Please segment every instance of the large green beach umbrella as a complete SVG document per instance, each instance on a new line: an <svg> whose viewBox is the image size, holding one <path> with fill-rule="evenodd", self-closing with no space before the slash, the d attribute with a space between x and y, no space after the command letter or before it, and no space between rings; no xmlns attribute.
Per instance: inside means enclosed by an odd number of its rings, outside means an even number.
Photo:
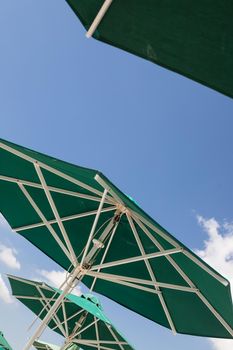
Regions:
<svg viewBox="0 0 233 350"><path fill-rule="evenodd" d="M39 335L66 294L72 290L71 284L79 279L93 291L100 293L145 317L178 333L212 337L233 338L233 317L232 302L229 282L170 234L146 213L130 198L122 192L98 171L77 166L28 149L3 140L0 141L0 210L11 226L13 230L28 240L70 273L63 293L59 297L50 312L45 316L43 321L25 349L28 349Z"/></svg>
<svg viewBox="0 0 233 350"><path fill-rule="evenodd" d="M66 0L87 30L87 36L92 36L96 39L134 54L192 79L227 95L233 97L233 4L231 0L217 0L213 1L205 0L168 0L164 1L156 0Z"/></svg>
<svg viewBox="0 0 233 350"><path fill-rule="evenodd" d="M12 350L11 346L9 344L5 338L2 332L0 330L0 350Z"/></svg>
<svg viewBox="0 0 233 350"><path fill-rule="evenodd" d="M72 294L67 294L53 316L48 325L51 329L63 336L66 340L62 349L77 350L79 345L85 350L99 349L122 350L134 350L114 326L104 313L98 299L90 294L77 296ZM9 275L8 277L12 290L12 294L27 307L42 319L52 306L62 291L54 288L44 283L28 280L18 277Z"/></svg>

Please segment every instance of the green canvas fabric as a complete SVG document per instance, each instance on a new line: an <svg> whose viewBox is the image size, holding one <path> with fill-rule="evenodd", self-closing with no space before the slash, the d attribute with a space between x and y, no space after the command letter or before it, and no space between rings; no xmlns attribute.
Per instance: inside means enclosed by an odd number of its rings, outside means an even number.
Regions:
<svg viewBox="0 0 233 350"><path fill-rule="evenodd" d="M0 330L0 350L12 350L11 346L9 344L5 338L2 332Z"/></svg>
<svg viewBox="0 0 233 350"><path fill-rule="evenodd" d="M36 186L41 184L36 173L33 161L40 165L45 180L50 189L54 203L61 218L66 218L63 224L79 263L88 239L95 215L76 218L72 216L99 209L99 201L95 201L92 197L102 197L103 189L95 179L96 173L104 180L109 188L108 201L102 208L107 211L113 204L118 205L112 195L113 191L127 210L132 213L135 227L144 250L145 254L159 253L160 249L171 250L176 246L181 247L182 251L172 255L169 260L165 255L150 260L151 270L157 281L161 283L178 286L176 290L161 285L160 290L178 333L225 338L232 338L232 333L227 330L206 305L196 292L189 292L182 290L189 287L185 274L195 287L225 321L232 331L233 325L233 315L232 302L229 282L199 258L148 215L128 196L123 193L102 174L96 170L79 167L5 141L1 139L0 146L0 210L13 229L37 247L66 270L71 270L72 264L46 227L29 201L23 193L15 179L20 179L24 186L47 220L52 220L51 225L66 247L66 243L49 204L43 189ZM103 279L100 275L107 274L152 281L145 262L141 260L133 263L101 268L93 290L110 298L118 303L163 326L171 328L159 295L154 293L154 286L141 283L144 290L132 288L130 285L113 283L112 281ZM91 266L100 264L104 257L104 263L140 256L141 252L129 222L126 214L122 214L115 233L105 257L104 253L105 249L101 249L91 262ZM115 214L115 209L101 213L95 232L95 240L99 238L106 227ZM81 280L90 288L95 277L86 275ZM135 217L141 218L150 237L145 232L136 221ZM91 187L86 189L71 181L73 179L81 181ZM84 199L69 193L79 193L90 196ZM57 192L56 187L70 192L65 194ZM62 178L61 174L70 176L69 180ZM31 181L36 185L27 185L27 181ZM28 225L37 225L29 228L21 229ZM109 238L103 243L107 248ZM62 172L53 174L52 169ZM31 157L26 160L22 156ZM52 167L44 169L44 165ZM153 243L156 239L157 245ZM97 194L91 191L96 190Z"/></svg>
<svg viewBox="0 0 233 350"><path fill-rule="evenodd" d="M82 322L81 323L80 334L71 339L74 342L81 339L84 340L93 341L97 340L95 324L86 329L85 328L98 318L98 332L100 341L112 342L116 340L113 336L109 329L111 329L117 337L118 341L125 342L124 349L127 350L134 350L113 325L103 312L97 297L90 298L89 294L85 295L83 294L79 296L72 294L67 294L64 300L64 310L61 305L57 310L55 316L59 322L59 325L63 325L66 317L67 321L67 330L64 325L64 329L67 333L67 339L71 337L76 328L77 322ZM48 313L40 299L44 297L51 300L44 300L44 304L48 306L48 302L52 306L62 291L52 287L42 282L38 282L14 276L8 275L13 295L41 319ZM58 326L55 318L52 318L48 325L53 330L63 336L64 335ZM117 350L121 349L119 345L110 343L106 345L110 349ZM72 350L77 350L80 348L72 342L67 349ZM85 350L91 350L93 347L82 343L81 348ZM84 320L80 321L80 319L86 311L86 316ZM38 348L38 343L33 345Z"/></svg>
<svg viewBox="0 0 233 350"><path fill-rule="evenodd" d="M60 350L61 348L61 347L56 345L41 341L35 341L33 344L34 347L38 350ZM70 350L79 350L80 348L79 349L78 345L72 343L65 349Z"/></svg>
<svg viewBox="0 0 233 350"><path fill-rule="evenodd" d="M206 0L167 0L163 1L157 0L114 0L94 34L94 38L144 58L159 65L181 74L227 95L233 97L233 4L231 0L218 0L214 1ZM66 0L87 30L88 30L104 1L105 0Z"/></svg>
<svg viewBox="0 0 233 350"><path fill-rule="evenodd" d="M33 344L34 347L38 350L60 350L61 347L56 345L41 341L35 341ZM78 346L76 346L76 350L78 350ZM75 350L74 348L73 350Z"/></svg>

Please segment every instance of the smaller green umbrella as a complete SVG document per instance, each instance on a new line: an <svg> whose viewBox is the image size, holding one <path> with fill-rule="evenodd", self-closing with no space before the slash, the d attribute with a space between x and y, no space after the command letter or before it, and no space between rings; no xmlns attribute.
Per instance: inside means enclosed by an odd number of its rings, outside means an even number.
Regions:
<svg viewBox="0 0 233 350"><path fill-rule="evenodd" d="M2 332L0 332L0 350L12 350L11 346L9 344L5 338Z"/></svg>
<svg viewBox="0 0 233 350"><path fill-rule="evenodd" d="M114 326L104 313L98 299L94 296L90 294L83 294L79 296L71 294L67 294L65 298L48 324L50 328L61 335L65 337L65 343L62 349L68 349L72 343L80 346L85 350L93 350L94 347L100 350L133 350L133 348L124 338ZM8 276L12 291L12 294L40 318L43 319L62 292L61 290L54 288L42 282L38 282L29 280L14 276Z"/></svg>
<svg viewBox="0 0 233 350"><path fill-rule="evenodd" d="M33 344L34 347L38 350L59 350L60 348L59 346L52 344L46 343L48 342L39 341L35 341Z"/></svg>
<svg viewBox="0 0 233 350"><path fill-rule="evenodd" d="M47 343L48 342L39 341L35 341L33 344L34 347L38 350L60 350L60 347L56 345ZM70 350L79 350L79 347L75 344L72 343L65 349Z"/></svg>

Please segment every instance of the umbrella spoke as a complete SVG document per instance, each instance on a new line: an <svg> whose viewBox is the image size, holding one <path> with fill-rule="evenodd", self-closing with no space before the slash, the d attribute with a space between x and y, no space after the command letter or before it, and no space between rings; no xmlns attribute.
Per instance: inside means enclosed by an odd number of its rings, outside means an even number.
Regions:
<svg viewBox="0 0 233 350"><path fill-rule="evenodd" d="M116 224L112 231L112 232L107 245L102 258L100 264L103 264L104 261L108 252L114 236L120 221L120 219ZM97 277L95 277L90 288L90 291L92 291L95 285ZM99 272L101 268L99 267L97 270L97 272Z"/></svg>
<svg viewBox="0 0 233 350"><path fill-rule="evenodd" d="M35 164L35 168L38 176L40 180L51 208L64 239L66 243L68 249L71 255L71 259L74 266L78 265L77 264L77 259L74 251L66 231L62 222L59 214L52 197L50 192L48 188L45 180L40 167L38 164Z"/></svg>
<svg viewBox="0 0 233 350"><path fill-rule="evenodd" d="M64 189L51 186L47 186L50 192L56 192L58 193L80 198L92 201L100 202L101 201L101 197L97 197L92 195L84 194L79 192L67 190ZM0 180L13 183L21 183L22 185L37 188L44 190L41 184L39 183L34 182L21 179L7 176L0 175ZM113 199L109 198L104 201L108 204L113 204L115 203Z"/></svg>
<svg viewBox="0 0 233 350"><path fill-rule="evenodd" d="M92 266L90 270L92 270L91 271L105 268L122 265L125 264L129 264L135 262L151 259L159 257L173 254L180 253L182 252L182 248L175 248L173 249L165 250L162 252L158 252L147 254L142 254L142 255L130 258L123 259L97 265Z"/></svg>
<svg viewBox="0 0 233 350"><path fill-rule="evenodd" d="M69 334L68 331L67 316L65 307L64 302L64 298L61 303L63 316L64 322L63 320L65 327L66 336L67 338ZM61 321L60 324L61 326Z"/></svg>
<svg viewBox="0 0 233 350"><path fill-rule="evenodd" d="M73 340L73 342L81 345L86 345L90 347L96 348L97 347L96 345L98 344L94 343L90 342L92 341L80 340L75 340L77 339ZM101 350L113 350L113 348L108 348L110 347L103 346L99 344Z"/></svg>
<svg viewBox="0 0 233 350"><path fill-rule="evenodd" d="M95 329L97 342L97 346L98 350L100 350L100 349L99 338L100 340L99 335L98 325L96 322L95 324ZM95 322L97 320L95 316L94 315Z"/></svg>
<svg viewBox="0 0 233 350"><path fill-rule="evenodd" d="M118 344L121 350L124 350L124 348L122 344L122 342L120 342L117 336L114 331L110 325L108 326L107 324L107 327L111 335L112 335L116 342L116 344ZM124 346L126 344L128 344L124 342Z"/></svg>
<svg viewBox="0 0 233 350"><path fill-rule="evenodd" d="M61 249L66 256L70 261L72 263L71 257L67 249L62 242L57 234L53 228L49 223L37 205L26 189L23 185L19 183L18 185L22 191L25 196L28 200L44 224L51 234L52 236L58 244Z"/></svg>
<svg viewBox="0 0 233 350"><path fill-rule="evenodd" d="M165 301L162 293L160 290L159 286L157 285L157 281L155 276L154 271L153 271L149 261L147 260L145 260L145 264L151 279L154 285L155 289L159 292L158 295L159 299L163 309L166 316L171 329L172 329L173 333L176 334L176 329ZM139 236L133 221L131 217L127 214L126 214L131 228L138 246L140 250L141 254L144 254L145 256L145 251L142 244Z"/></svg>
<svg viewBox="0 0 233 350"><path fill-rule="evenodd" d="M82 266L85 259L91 242L94 235L97 224L105 201L106 196L108 191L105 189L103 193L103 195L100 202L99 207L96 214L91 230L85 247L83 255L81 259L81 261L80 265Z"/></svg>
<svg viewBox="0 0 233 350"><path fill-rule="evenodd" d="M100 23L104 16L111 4L113 0L105 0L105 1L99 11L90 27L86 34L86 37L89 38L92 36Z"/></svg>
<svg viewBox="0 0 233 350"><path fill-rule="evenodd" d="M87 190L99 196L102 196L102 193L94 188L68 175L50 166L27 155L1 142L0 143L0 148L1 148L15 155L20 158L21 158L35 165L37 165L54 174L58 176ZM111 196L110 199L112 199Z"/></svg>
<svg viewBox="0 0 233 350"><path fill-rule="evenodd" d="M36 288L39 293L42 297L42 299L40 301L42 305L44 310L49 311L52 305L50 303L50 299L46 298L44 294L41 289L37 285ZM53 320L56 325L57 323L57 328L59 328L62 334L66 337L66 333L65 330L61 324L60 324L61 322L57 314L57 313L53 315L51 319ZM58 312L58 309L57 310Z"/></svg>
<svg viewBox="0 0 233 350"><path fill-rule="evenodd" d="M98 210L92 210L94 211L85 212L77 214L75 214L63 217L60 217L61 221L68 221L77 219L89 216L96 215L97 211ZM46 225L42 222L34 224L18 227L14 228L14 230L18 232L26 230L33 229L39 227L45 226ZM116 209L116 206L112 206L112 207L103 208L100 213L104 213L112 211ZM56 219L52 219L54 220L48 220L48 222L50 225L55 223L57 222Z"/></svg>

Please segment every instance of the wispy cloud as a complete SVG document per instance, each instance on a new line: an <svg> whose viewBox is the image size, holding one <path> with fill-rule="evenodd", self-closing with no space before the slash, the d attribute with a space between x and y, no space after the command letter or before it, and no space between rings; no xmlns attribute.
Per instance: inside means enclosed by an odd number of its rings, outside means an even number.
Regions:
<svg viewBox="0 0 233 350"><path fill-rule="evenodd" d="M8 247L0 243L0 261L2 262L10 268L19 270L21 266L19 261L18 261L16 257L17 253L16 249Z"/></svg>
<svg viewBox="0 0 233 350"><path fill-rule="evenodd" d="M48 270L38 270L38 273L46 279L48 283L57 288L59 288L63 289L61 286L68 276L68 274L66 271L56 270L46 271ZM72 293L77 295L81 295L82 294L81 289L82 288L78 286L73 289Z"/></svg>
<svg viewBox="0 0 233 350"><path fill-rule="evenodd" d="M9 304L14 302L14 300L11 295L6 284L3 279L1 275L0 276L0 299L2 299L5 303Z"/></svg>
<svg viewBox="0 0 233 350"><path fill-rule="evenodd" d="M230 281L232 294L233 294L233 224L225 222L222 224L220 223L214 218L207 219L201 216L197 216L198 222L207 234L208 238L204 242L204 249L195 251L199 256L219 272ZM233 350L233 340L215 339L210 339L214 350Z"/></svg>

